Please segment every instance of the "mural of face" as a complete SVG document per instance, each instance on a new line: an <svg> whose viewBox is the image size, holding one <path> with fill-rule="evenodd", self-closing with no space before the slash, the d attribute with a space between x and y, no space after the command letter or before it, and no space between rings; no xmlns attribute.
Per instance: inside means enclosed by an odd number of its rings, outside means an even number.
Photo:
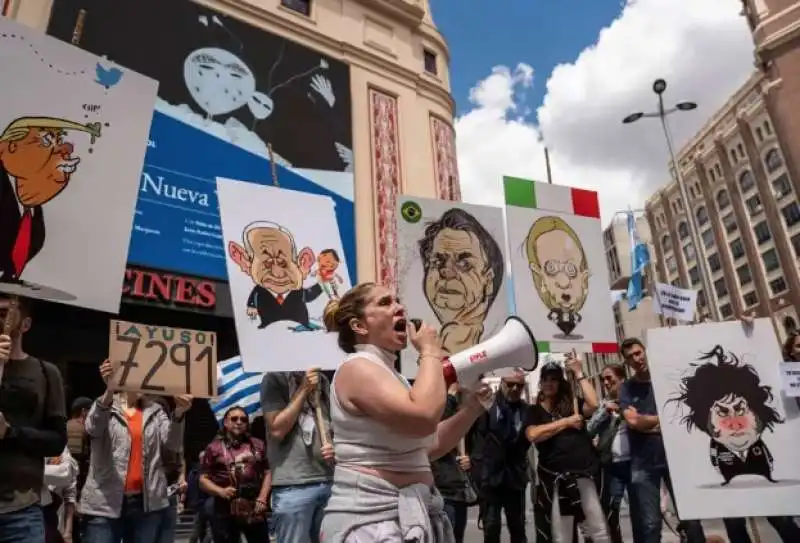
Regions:
<svg viewBox="0 0 800 543"><path fill-rule="evenodd" d="M477 236L470 232L445 228L434 238L429 265L424 280L424 289L427 300L441 322L450 322L456 320L456 315L474 312L479 313L479 320L483 321L488 310L488 301L492 294L494 274L486 255Z"/></svg>
<svg viewBox="0 0 800 543"><path fill-rule="evenodd" d="M262 227L250 230L247 234L248 242L253 251L250 264L250 274L255 283L260 285L276 294L283 294L302 287L304 273L297 261L297 257L294 253L294 247L293 240L284 232L276 228Z"/></svg>
<svg viewBox="0 0 800 543"><path fill-rule="evenodd" d="M242 59L230 52L222 49L210 47L195 50L187 56L184 65L184 77L187 88L193 98L209 117L230 113L248 104L253 96L256 86L255 78L251 70ZM260 104L256 107L259 111L265 109L266 105Z"/></svg>
<svg viewBox="0 0 800 543"><path fill-rule="evenodd" d="M733 452L744 453L759 440L763 429L759 423L756 415L750 407L746 399L735 395L731 394L713 403L709 416L710 433L712 438Z"/></svg>

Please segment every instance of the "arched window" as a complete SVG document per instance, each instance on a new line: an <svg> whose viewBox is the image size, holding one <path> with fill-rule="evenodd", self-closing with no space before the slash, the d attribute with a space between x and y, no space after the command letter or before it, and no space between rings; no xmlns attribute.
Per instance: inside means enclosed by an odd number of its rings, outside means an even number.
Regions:
<svg viewBox="0 0 800 543"><path fill-rule="evenodd" d="M702 226L709 222L709 218L707 210L704 205L697 209L696 213L696 217L698 222L698 226Z"/></svg>
<svg viewBox="0 0 800 543"><path fill-rule="evenodd" d="M773 173L779 169L783 164L782 159L777 149L774 148L769 150L766 154L764 159L765 163L768 173Z"/></svg>
<svg viewBox="0 0 800 543"><path fill-rule="evenodd" d="M662 248L665 253L669 252L672 249L669 235L666 234L662 237L661 242Z"/></svg>
<svg viewBox="0 0 800 543"><path fill-rule="evenodd" d="M722 190L717 194L716 198L718 209L721 211L727 208L730 204L729 196L726 190Z"/></svg>
<svg viewBox="0 0 800 543"><path fill-rule="evenodd" d="M789 334L797 331L798 330L796 321L791 315L787 315L783 320L783 325L786 333Z"/></svg>
<svg viewBox="0 0 800 543"><path fill-rule="evenodd" d="M682 240L687 238L691 235L690 234L689 228L686 222L681 222L678 227L678 231L680 239Z"/></svg>
<svg viewBox="0 0 800 543"><path fill-rule="evenodd" d="M742 193L745 193L752 189L755 185L755 181L752 174L748 169L740 175L739 182Z"/></svg>

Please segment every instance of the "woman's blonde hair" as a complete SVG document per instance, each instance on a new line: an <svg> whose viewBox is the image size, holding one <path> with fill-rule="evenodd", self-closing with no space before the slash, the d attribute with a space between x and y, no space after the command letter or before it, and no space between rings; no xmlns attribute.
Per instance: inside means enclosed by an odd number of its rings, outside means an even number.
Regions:
<svg viewBox="0 0 800 543"><path fill-rule="evenodd" d="M326 305L323 316L323 321L328 332L338 332L338 344L345 353L354 353L357 342L357 337L351 325L352 319L360 319L364 317L364 309L368 302L370 293L377 284L370 282L359 284L349 290L338 300L332 300Z"/></svg>

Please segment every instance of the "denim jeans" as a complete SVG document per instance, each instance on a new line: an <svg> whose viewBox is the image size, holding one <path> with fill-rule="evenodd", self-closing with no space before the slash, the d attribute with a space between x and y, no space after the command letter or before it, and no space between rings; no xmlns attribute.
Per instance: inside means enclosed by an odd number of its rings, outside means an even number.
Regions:
<svg viewBox="0 0 800 543"><path fill-rule="evenodd" d="M781 540L785 543L791 543L800 542L800 529L792 517L786 516L782 517L767 517L768 521L778 534ZM725 518L724 523L730 543L753 543L747 529L747 522L745 518Z"/></svg>
<svg viewBox="0 0 800 543"><path fill-rule="evenodd" d="M26 543L43 542L45 539L45 533L44 520L41 508L37 505L33 505L21 510L9 513L0 514L0 543Z"/></svg>
<svg viewBox="0 0 800 543"><path fill-rule="evenodd" d="M331 484L327 482L301 485L272 487L272 521L275 527L275 533L277 540L281 543L319 543L319 535L324 509L330 496Z"/></svg>
<svg viewBox="0 0 800 543"><path fill-rule="evenodd" d="M448 500L444 501L445 512L452 526L455 538L455 543L463 543L468 514L468 508L467 503Z"/></svg>
<svg viewBox="0 0 800 543"><path fill-rule="evenodd" d="M88 515L84 515L85 529L83 539L84 543L141 543L152 543L157 541L166 510L145 512L141 495L125 496L121 513L119 518L111 518Z"/></svg>
<svg viewBox="0 0 800 543"><path fill-rule="evenodd" d="M623 543L620 525L620 509L622 500L626 492L629 488L631 480L631 465L630 461L622 461L608 464L603 466L601 499L608 525L609 533L612 543Z"/></svg>
<svg viewBox="0 0 800 543"><path fill-rule="evenodd" d="M178 513L177 514L178 502L178 497L174 495L170 497L170 505L163 512L157 543L174 543L176 530Z"/></svg>
<svg viewBox="0 0 800 543"><path fill-rule="evenodd" d="M632 467L629 491L632 531L634 543L660 543L663 525L663 519L661 509L661 483L665 483L670 496L674 503L674 494L671 480L667 468L648 468ZM679 526L679 530L685 535L687 543L705 543L706 539L700 520L682 521Z"/></svg>

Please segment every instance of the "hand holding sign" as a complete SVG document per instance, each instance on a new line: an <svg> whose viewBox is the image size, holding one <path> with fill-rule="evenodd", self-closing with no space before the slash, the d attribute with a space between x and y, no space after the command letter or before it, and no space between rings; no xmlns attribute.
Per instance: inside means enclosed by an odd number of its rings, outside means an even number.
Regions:
<svg viewBox="0 0 800 543"><path fill-rule="evenodd" d="M113 372L114 389L169 396L188 395L196 397L215 397L217 392L216 371L217 355L215 333L140 324L112 320L110 334L110 361L121 366L119 371Z"/></svg>

